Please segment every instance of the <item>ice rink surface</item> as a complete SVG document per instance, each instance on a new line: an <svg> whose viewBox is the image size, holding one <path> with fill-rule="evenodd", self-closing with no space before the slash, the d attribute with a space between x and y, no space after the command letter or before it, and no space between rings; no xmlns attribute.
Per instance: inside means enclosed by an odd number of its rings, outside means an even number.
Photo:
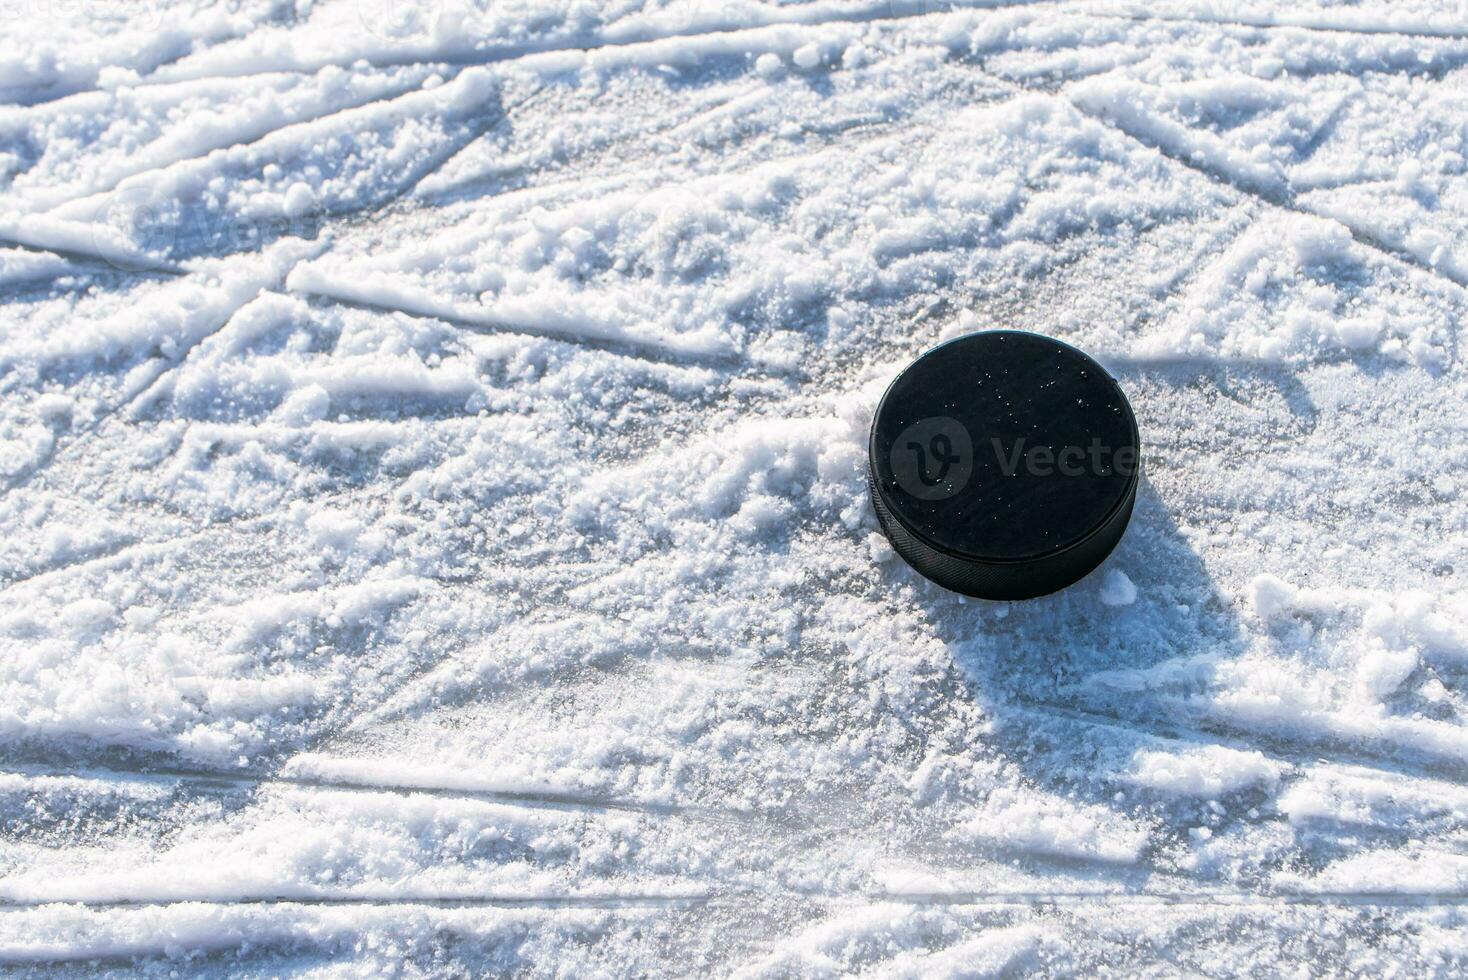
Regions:
<svg viewBox="0 0 1468 980"><path fill-rule="evenodd" d="M0 0L0 965L22 975L588 976L1462 975L1468 960L1468 393L1460 338L1468 297L1468 6L1424 3L1084 2L518 0ZM1123 383L1141 424L1146 466L1132 527L1105 565L1065 593L1021 604L965 600L920 580L884 544L866 494L865 431L884 384L939 339L1001 325L1047 333L1091 352Z"/></svg>

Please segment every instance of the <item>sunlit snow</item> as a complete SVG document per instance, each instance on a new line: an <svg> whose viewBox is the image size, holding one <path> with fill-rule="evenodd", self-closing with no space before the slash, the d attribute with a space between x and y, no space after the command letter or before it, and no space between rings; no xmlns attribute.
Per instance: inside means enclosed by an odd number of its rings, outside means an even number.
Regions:
<svg viewBox="0 0 1468 980"><path fill-rule="evenodd" d="M1468 5L1423 0L951 2L947 0L0 0L0 965L17 970L227 975L832 976L1461 974L1468 964L1468 403L1460 340L1468 299ZM961 599L913 574L883 539L866 494L866 435L877 397L901 366L943 338L999 326L1040 331L1089 351L1120 380L1139 419L1146 463L1131 528L1103 567L1061 594L1017 604Z"/></svg>

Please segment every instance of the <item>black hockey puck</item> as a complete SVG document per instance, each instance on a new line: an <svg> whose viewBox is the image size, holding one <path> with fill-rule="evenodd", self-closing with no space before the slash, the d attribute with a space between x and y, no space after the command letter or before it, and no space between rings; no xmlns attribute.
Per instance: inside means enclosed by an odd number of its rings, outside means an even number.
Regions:
<svg viewBox="0 0 1468 980"><path fill-rule="evenodd" d="M1024 599L1051 593L1074 583L1099 565L1122 537L1133 509L1140 465L1139 432L1129 403L1114 379L1094 359L1066 344L1034 333L995 330L958 337L923 354L891 383L878 405L870 436L869 473L873 502L884 531L897 552L918 572L949 590L986 599Z"/></svg>

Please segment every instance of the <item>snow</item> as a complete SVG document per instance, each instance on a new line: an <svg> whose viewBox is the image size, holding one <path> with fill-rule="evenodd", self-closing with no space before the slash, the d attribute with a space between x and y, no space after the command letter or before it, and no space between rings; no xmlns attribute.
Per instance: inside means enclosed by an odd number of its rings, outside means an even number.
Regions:
<svg viewBox="0 0 1468 980"><path fill-rule="evenodd" d="M0 965L68 972L805 976L1456 974L1467 968L1468 512L1468 402L1459 335L1468 309L1468 8L1452 2L1075 2L404 0L80 0L8 7L0 103ZM875 403L896 371L937 341L993 325L1038 330L1089 350L1118 377L1139 416L1146 465L1131 526L1114 555L1073 589L1024 604L963 600L916 577L882 538L866 494L866 435Z"/></svg>
<svg viewBox="0 0 1468 980"><path fill-rule="evenodd" d="M1133 759L1133 768L1126 778L1133 784L1164 792L1214 799L1220 796L1237 792L1258 783L1275 784L1281 775L1281 766L1258 752L1244 752L1218 746L1204 746L1198 749L1179 752L1139 751Z"/></svg>
<svg viewBox="0 0 1468 980"><path fill-rule="evenodd" d="M1106 571L1101 584L1100 597L1104 604L1112 606L1125 606L1130 605L1136 601L1138 593L1135 585L1125 573L1118 568L1111 568Z"/></svg>

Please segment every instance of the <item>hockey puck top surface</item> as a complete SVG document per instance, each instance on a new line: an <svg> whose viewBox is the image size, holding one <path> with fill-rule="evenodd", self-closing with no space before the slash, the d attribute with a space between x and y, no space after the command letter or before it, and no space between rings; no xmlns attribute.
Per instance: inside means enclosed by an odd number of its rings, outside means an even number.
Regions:
<svg viewBox="0 0 1468 980"><path fill-rule="evenodd" d="M1137 480L1139 437L1133 413L1118 385L1092 358L1067 344L1033 333L996 329L955 338L925 353L894 380L879 403L871 434L872 487L893 518L924 545L947 555L993 563L1018 563L1054 555L1083 542L1131 505Z"/></svg>

